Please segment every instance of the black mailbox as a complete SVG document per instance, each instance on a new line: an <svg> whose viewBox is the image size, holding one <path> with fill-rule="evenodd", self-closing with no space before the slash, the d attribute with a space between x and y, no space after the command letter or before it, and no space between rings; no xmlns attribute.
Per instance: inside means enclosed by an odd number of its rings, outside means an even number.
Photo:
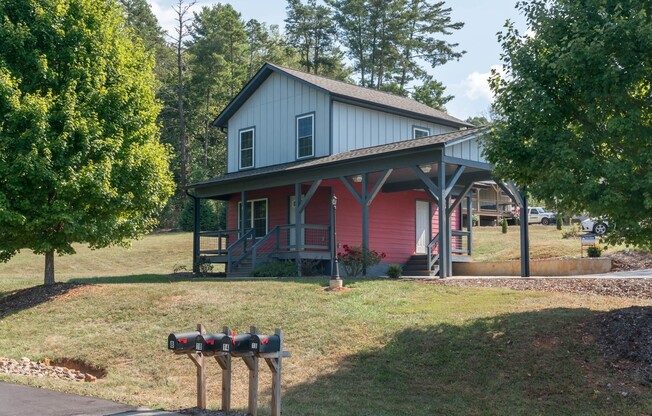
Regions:
<svg viewBox="0 0 652 416"><path fill-rule="evenodd" d="M202 352L211 352L230 351L230 345L231 339L224 333L217 333L215 334L205 334L197 336L195 342L195 350Z"/></svg>
<svg viewBox="0 0 652 416"><path fill-rule="evenodd" d="M258 353L270 353L279 352L280 348L280 337L277 335L252 335L251 340L251 350Z"/></svg>
<svg viewBox="0 0 652 416"><path fill-rule="evenodd" d="M252 335L248 333L231 336L227 336L224 341L222 351L239 352L246 352L251 351L251 341ZM228 344L226 343L228 338Z"/></svg>
<svg viewBox="0 0 652 416"><path fill-rule="evenodd" d="M198 331L192 331L190 332L185 332L173 333L168 336L168 349L176 351L187 351L187 352L195 350L195 341L197 337L201 333Z"/></svg>

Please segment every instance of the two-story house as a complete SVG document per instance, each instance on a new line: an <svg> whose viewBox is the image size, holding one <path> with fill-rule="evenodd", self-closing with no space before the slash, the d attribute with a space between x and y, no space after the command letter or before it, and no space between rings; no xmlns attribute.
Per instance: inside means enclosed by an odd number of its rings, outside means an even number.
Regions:
<svg viewBox="0 0 652 416"><path fill-rule="evenodd" d="M471 202L465 197L475 182L491 180L491 167L482 155L482 135L486 132L463 121L410 99L266 63L213 122L215 126L227 131L227 173L223 176L189 186L190 194L198 199L205 198L227 201L227 231L203 232L195 226L194 259L226 263L228 272L250 273L251 268L273 258L330 260L333 252L342 251L343 245L361 246L387 254L382 264L368 274L382 274L391 262L408 266L407 274L416 274L415 263L422 273L451 276L453 261L467 259L471 249L471 225L461 223L461 204Z"/></svg>

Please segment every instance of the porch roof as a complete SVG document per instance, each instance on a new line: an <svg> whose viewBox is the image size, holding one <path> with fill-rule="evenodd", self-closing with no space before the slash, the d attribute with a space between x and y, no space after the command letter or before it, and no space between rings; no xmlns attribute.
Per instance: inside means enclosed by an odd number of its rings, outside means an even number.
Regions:
<svg viewBox="0 0 652 416"><path fill-rule="evenodd" d="M217 197L242 190L258 189L310 181L320 179L333 178L425 163L435 163L443 158L441 150L450 145L477 137L487 132L487 128L474 128L442 134L349 151L323 157L264 167L231 173L205 181L192 184L186 188L195 190L196 196L203 198ZM469 165L479 170L492 171L492 165L469 161Z"/></svg>

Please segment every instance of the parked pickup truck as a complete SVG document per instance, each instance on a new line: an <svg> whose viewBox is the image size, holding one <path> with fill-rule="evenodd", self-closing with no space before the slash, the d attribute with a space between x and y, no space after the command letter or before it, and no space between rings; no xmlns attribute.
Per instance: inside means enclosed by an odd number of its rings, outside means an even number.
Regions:
<svg viewBox="0 0 652 416"><path fill-rule="evenodd" d="M554 213L546 211L543 207L530 207L528 215L528 223L530 224L535 223L539 223L543 225L547 225L556 222L556 218Z"/></svg>

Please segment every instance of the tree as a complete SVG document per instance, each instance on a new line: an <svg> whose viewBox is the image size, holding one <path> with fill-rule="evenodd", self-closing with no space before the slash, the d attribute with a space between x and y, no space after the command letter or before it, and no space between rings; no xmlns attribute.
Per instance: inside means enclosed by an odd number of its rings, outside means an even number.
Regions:
<svg viewBox="0 0 652 416"><path fill-rule="evenodd" d="M484 115L481 115L477 116L469 117L464 121L478 127L487 126L491 124L491 122Z"/></svg>
<svg viewBox="0 0 652 416"><path fill-rule="evenodd" d="M117 244L123 245L153 228L157 222L157 216L173 190L168 164L168 150L159 143L156 117L159 109L154 96L153 63L140 45L134 44L118 8L113 2L94 0L6 0L0 4L0 140L0 260L6 261L25 247L45 256L45 284L54 284L54 254L74 254L73 243L87 243L92 249Z"/></svg>
<svg viewBox="0 0 652 416"><path fill-rule="evenodd" d="M443 84L429 76L423 84L419 86L417 86L412 94L412 98L417 101L438 110L445 111L445 104L454 98L452 95L445 95L445 88Z"/></svg>
<svg viewBox="0 0 652 416"><path fill-rule="evenodd" d="M348 77L348 71L343 70L343 53L335 46L336 28L332 10L324 5L318 5L316 0L307 0L306 5L299 0L288 0L286 24L287 40L288 44L298 50L300 55L300 64L305 71L311 73L331 76L342 79Z"/></svg>
<svg viewBox="0 0 652 416"><path fill-rule="evenodd" d="M187 4L185 0L178 0L177 5L173 8L176 15L176 36L173 40L176 47L177 67L177 111L178 121L180 157L180 174L179 187L184 188L187 184L188 144L186 133L186 124L184 106L184 100L185 96L184 87L184 72L186 68L183 60L184 44L184 40L188 35L188 25L190 22L188 15L189 9L195 4L195 0Z"/></svg>
<svg viewBox="0 0 652 416"><path fill-rule="evenodd" d="M519 1L518 6L535 35L523 37L510 23L498 39L502 42L505 73L493 72L491 86L496 95L494 132L486 144L486 156L495 166L498 177L514 179L520 186L526 186L534 196L550 201L555 199L561 211L569 214L587 211L596 216L605 217L615 225L608 241L650 246L652 243L652 148L650 140L652 135L652 4L647 0L583 0Z"/></svg>

